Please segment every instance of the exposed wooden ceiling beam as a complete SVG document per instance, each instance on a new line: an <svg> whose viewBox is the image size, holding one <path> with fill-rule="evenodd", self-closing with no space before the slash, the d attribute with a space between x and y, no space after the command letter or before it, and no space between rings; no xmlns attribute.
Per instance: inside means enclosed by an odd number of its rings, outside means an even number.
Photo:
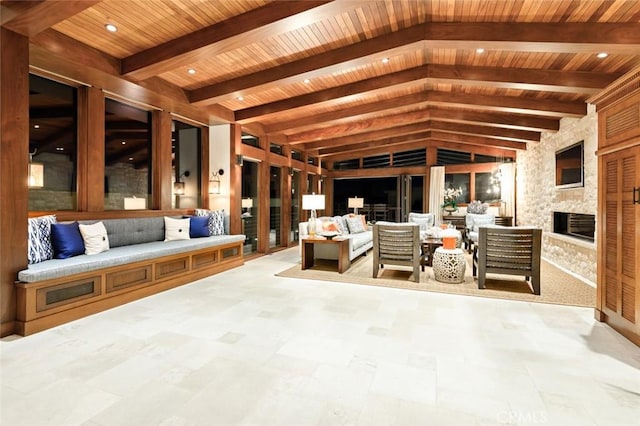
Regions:
<svg viewBox="0 0 640 426"><path fill-rule="evenodd" d="M501 127L525 130L540 131L552 131L554 132L559 130L559 119L555 118L547 118L518 114L485 111L481 112L475 111L447 109L442 109L435 107L430 107L429 110L432 120L441 121L467 123L478 124L493 127Z"/></svg>
<svg viewBox="0 0 640 426"><path fill-rule="evenodd" d="M6 21L2 18L2 24L5 28L28 37L32 37L56 24L69 18L102 1L103 0L68 0L64 1L52 0L39 1L21 2L29 5L31 7L25 8L21 7L17 13L11 13L11 2L7 2L2 7L0 15L9 14L10 18Z"/></svg>
<svg viewBox="0 0 640 426"><path fill-rule="evenodd" d="M580 101L568 102L549 99L537 99L508 96L495 96L431 91L426 94L428 105L434 105L451 106L507 112L530 114L553 117L568 117L579 118L587 114L587 106L585 102Z"/></svg>
<svg viewBox="0 0 640 426"><path fill-rule="evenodd" d="M485 146L495 146L512 149L525 150L527 146L527 143L496 139L491 138L460 134L437 131L431 131L431 139L450 142L473 144Z"/></svg>
<svg viewBox="0 0 640 426"><path fill-rule="evenodd" d="M569 22L555 23L508 23L425 23L425 38L432 47L443 48L476 49L539 52L594 53L602 51L612 53L636 55L640 49L640 34L637 23L573 23Z"/></svg>
<svg viewBox="0 0 640 426"><path fill-rule="evenodd" d="M202 59L285 32L291 31L330 16L334 16L353 8L353 3L340 1L310 0L308 1L279 1L270 3L232 18L140 52L123 59L122 74L129 77L142 80Z"/></svg>
<svg viewBox="0 0 640 426"><path fill-rule="evenodd" d="M228 98L240 95L242 90L251 89L267 90L282 85L308 78L310 79L370 63L388 56L395 56L421 49L424 44L422 41L424 30L421 25L409 28L319 54L306 58L229 80L196 89L189 92L190 101L195 104L219 102Z"/></svg>
<svg viewBox="0 0 640 426"><path fill-rule="evenodd" d="M355 118L360 118L383 111L410 106L418 106L427 102L427 97L425 93L422 92L413 94L396 97L390 99L373 101L354 106L341 108L337 108L327 112L314 115L310 115L290 120L282 121L265 126L265 131L270 134L274 134L288 130L307 127L314 127L326 122L339 123L346 122Z"/></svg>
<svg viewBox="0 0 640 426"><path fill-rule="evenodd" d="M592 73L519 69L514 68L464 67L444 65L424 65L389 74L286 99L239 110L235 112L236 121L254 120L263 116L291 109L329 101L333 101L344 97L411 82L416 83L427 81L430 74L438 75L438 80L442 80L444 76L448 76L447 82L465 85L470 84L477 85L483 82L493 81L496 87L522 86L518 89L543 90L570 91L571 87L579 93L591 94L591 89L584 88L582 83L600 85L603 89L609 81L613 81L613 77L598 73ZM530 74L532 83L527 83L527 74Z"/></svg>
<svg viewBox="0 0 640 426"><path fill-rule="evenodd" d="M512 23L508 24L440 23L429 23L415 26L326 52L286 64L193 90L188 94L192 103L207 103L218 102L226 98L239 95L242 90L260 88L264 90L290 82L333 72L335 67L346 68L373 61L384 53L401 54L397 50L414 50L426 45L430 47L471 49L468 43L477 42L478 46L489 50L493 46L501 50L526 51L544 51L548 47L567 53L612 51L623 50L617 53L636 54L640 49L640 37L633 33L633 24L584 24L580 23L540 24ZM571 83L555 91L574 91L582 85L584 90L579 93L591 93L603 87L602 78L609 84L608 75L603 74L594 80L594 76L585 75L577 80L566 77ZM539 89L549 81L544 71L536 69L534 75L527 74L526 84L509 83L508 87L531 90L530 84ZM450 73L439 75L438 68L434 68L430 77L438 81L447 81L451 79ZM476 80L494 81L490 75L476 75ZM593 37L594 33L602 33L603 37Z"/></svg>
<svg viewBox="0 0 640 426"><path fill-rule="evenodd" d="M394 145L403 144L410 142L426 141L430 136L430 132L428 131L399 136L391 137L373 141L344 145L321 149L317 150L318 157L324 157L332 155L350 152L356 152L364 150L368 151L373 148L384 147L389 147Z"/></svg>
<svg viewBox="0 0 640 426"><path fill-rule="evenodd" d="M527 90L590 94L597 93L617 78L619 74L590 72L511 68L481 67L450 65L427 65L428 82L436 84L448 84L482 86L487 86L514 89Z"/></svg>
<svg viewBox="0 0 640 426"><path fill-rule="evenodd" d="M540 142L541 133L533 131L484 126L480 125L461 123L444 122L431 120L429 129L435 131L441 131L474 135L482 135L489 138L503 139L521 142Z"/></svg>
<svg viewBox="0 0 640 426"><path fill-rule="evenodd" d="M332 101L349 96L368 92L380 89L385 89L397 85L409 83L417 83L425 79L425 75L426 71L424 67L416 67L401 71L359 81L287 99L260 105L239 110L235 112L236 121L241 122L254 120L263 116L288 110L294 108L306 106L328 101Z"/></svg>
<svg viewBox="0 0 640 426"><path fill-rule="evenodd" d="M311 142L304 144L304 150L314 150L345 145L372 141L390 137L422 132L429 130L429 121L425 122L421 122L388 128L341 137L326 139L319 141Z"/></svg>
<svg viewBox="0 0 640 426"><path fill-rule="evenodd" d="M416 122L426 122L429 118L429 111L423 110L375 118L348 123L343 125L338 125L309 131L291 135L287 137L287 142L292 145L323 139L338 137L382 128L386 128Z"/></svg>

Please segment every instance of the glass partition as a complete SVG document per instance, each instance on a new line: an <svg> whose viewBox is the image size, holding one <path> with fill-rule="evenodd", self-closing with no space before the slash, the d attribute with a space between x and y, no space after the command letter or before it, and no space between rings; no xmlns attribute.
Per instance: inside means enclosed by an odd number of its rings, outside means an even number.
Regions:
<svg viewBox="0 0 640 426"><path fill-rule="evenodd" d="M245 240L243 250L245 255L257 252L258 234L259 205L260 201L258 196L259 184L258 178L259 174L259 163L251 161L245 160L242 167L242 209L241 214L242 224L242 232L245 236Z"/></svg>
<svg viewBox="0 0 640 426"><path fill-rule="evenodd" d="M281 244L281 218L282 210L281 206L282 188L282 170L280 167L270 166L270 183L269 187L270 195L270 218L269 241L269 247L279 247Z"/></svg>
<svg viewBox="0 0 640 426"><path fill-rule="evenodd" d="M290 242L297 242L299 238L299 230L298 226L300 221L300 196L301 198L300 187L301 174L298 170L294 170L291 177L291 227Z"/></svg>

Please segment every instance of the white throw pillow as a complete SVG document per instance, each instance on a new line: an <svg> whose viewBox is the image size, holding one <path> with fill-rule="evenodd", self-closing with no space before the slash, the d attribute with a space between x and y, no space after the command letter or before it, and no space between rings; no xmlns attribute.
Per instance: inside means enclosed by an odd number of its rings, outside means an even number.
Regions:
<svg viewBox="0 0 640 426"><path fill-rule="evenodd" d="M83 239L85 248L85 255L94 255L109 250L109 242L107 232L103 222L96 222L98 223L87 225L83 224L79 224L79 229Z"/></svg>
<svg viewBox="0 0 640 426"><path fill-rule="evenodd" d="M189 233L190 231L190 218L180 219L176 219L168 217L164 217L165 227L165 241L180 240L186 240L190 239Z"/></svg>

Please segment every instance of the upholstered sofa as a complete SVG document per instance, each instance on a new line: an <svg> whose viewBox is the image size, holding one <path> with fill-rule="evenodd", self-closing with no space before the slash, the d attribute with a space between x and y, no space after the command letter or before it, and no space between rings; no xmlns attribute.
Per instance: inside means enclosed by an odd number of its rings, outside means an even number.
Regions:
<svg viewBox="0 0 640 426"><path fill-rule="evenodd" d="M224 234L195 238L166 241L165 217L147 217L78 221L79 224L88 225L102 222L108 236L108 250L89 255L84 254L62 259L55 258L31 264L17 274L17 319L19 334L26 335L134 300L214 274L243 264L243 254L242 245L246 236ZM225 218L225 232L228 228L228 218Z"/></svg>
<svg viewBox="0 0 640 426"><path fill-rule="evenodd" d="M335 224L341 233L341 236L349 239L349 260L351 261L360 255L364 254L373 247L373 234L371 228L363 226L363 230L350 228L348 219L353 219L353 215L346 215L330 217L326 216L318 218L316 233L318 234L322 233L328 223ZM337 245L317 245L314 251L314 257L318 259L327 259L334 260L338 259ZM309 236L308 226L308 222L299 222L300 248L302 239Z"/></svg>

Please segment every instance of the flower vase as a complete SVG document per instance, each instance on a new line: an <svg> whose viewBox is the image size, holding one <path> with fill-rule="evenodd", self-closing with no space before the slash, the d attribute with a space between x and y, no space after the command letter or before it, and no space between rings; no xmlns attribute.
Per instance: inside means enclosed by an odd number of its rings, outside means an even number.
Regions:
<svg viewBox="0 0 640 426"><path fill-rule="evenodd" d="M453 212L459 211L458 210L458 208L454 206L446 206L442 208L444 209L443 210L448 213L448 216L451 216Z"/></svg>

